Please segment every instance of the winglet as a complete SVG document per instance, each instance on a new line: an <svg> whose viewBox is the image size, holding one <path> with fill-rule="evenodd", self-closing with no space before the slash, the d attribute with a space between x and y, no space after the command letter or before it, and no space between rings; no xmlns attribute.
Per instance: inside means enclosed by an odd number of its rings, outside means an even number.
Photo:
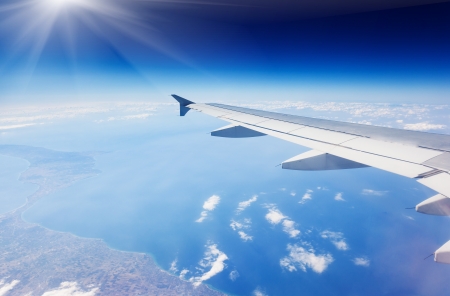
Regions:
<svg viewBox="0 0 450 296"><path fill-rule="evenodd" d="M172 94L172 97L178 101L180 105L180 116L183 116L190 110L187 106L191 104L195 104L195 103L179 96L174 94Z"/></svg>

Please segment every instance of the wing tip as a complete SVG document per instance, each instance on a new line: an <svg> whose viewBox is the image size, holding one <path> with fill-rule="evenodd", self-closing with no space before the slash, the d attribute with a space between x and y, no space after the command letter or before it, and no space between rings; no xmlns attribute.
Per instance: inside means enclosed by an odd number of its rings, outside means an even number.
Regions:
<svg viewBox="0 0 450 296"><path fill-rule="evenodd" d="M175 94L170 95L176 100L179 102L180 106L180 116L185 116L186 113L190 110L187 106L191 104L195 104L195 103L191 101L179 96Z"/></svg>

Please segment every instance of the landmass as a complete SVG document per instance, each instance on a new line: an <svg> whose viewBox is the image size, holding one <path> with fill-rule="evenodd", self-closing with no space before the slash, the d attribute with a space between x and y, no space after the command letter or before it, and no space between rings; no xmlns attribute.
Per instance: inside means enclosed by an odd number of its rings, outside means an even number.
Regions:
<svg viewBox="0 0 450 296"><path fill-rule="evenodd" d="M225 295L203 284L197 287L190 283L160 269L148 254L125 252L111 249L100 239L81 238L68 233L53 231L36 224L25 222L22 218L22 213L43 196L71 185L76 181L95 176L100 173L95 167L95 153L61 152L42 148L14 145L0 145L0 154L23 158L31 164L21 175L19 180L39 185L39 189L29 197L24 205L13 211L0 216L0 280L0 295L131 295Z"/></svg>

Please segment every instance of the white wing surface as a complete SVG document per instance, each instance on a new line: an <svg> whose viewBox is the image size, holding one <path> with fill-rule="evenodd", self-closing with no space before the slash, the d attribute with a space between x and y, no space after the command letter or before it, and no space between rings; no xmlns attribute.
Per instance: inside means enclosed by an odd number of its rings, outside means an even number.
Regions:
<svg viewBox="0 0 450 296"><path fill-rule="evenodd" d="M434 190L438 194L422 202L416 206L416 211L433 215L450 216L450 136L446 135L404 130L297 116L257 110L220 104L198 104L175 95L172 96L180 103L180 116L184 115L191 109L213 116L228 122L230 125L212 132L213 136L237 138L268 135L300 145L311 148L312 150L282 162L282 168L298 170L329 170L359 168L369 166L377 168L410 178L414 178L422 184ZM450 241L435 252L435 262L450 263Z"/></svg>

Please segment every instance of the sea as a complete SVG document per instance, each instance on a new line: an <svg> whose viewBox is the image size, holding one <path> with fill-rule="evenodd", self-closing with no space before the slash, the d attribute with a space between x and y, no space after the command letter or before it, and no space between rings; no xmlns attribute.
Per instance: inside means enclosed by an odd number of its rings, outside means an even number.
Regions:
<svg viewBox="0 0 450 296"><path fill-rule="evenodd" d="M109 114L95 114L12 130L0 135L0 144L18 144L61 151L88 152L95 156L95 167L100 173L44 197L23 214L23 219L57 231L69 232L81 237L101 238L113 249L150 254L161 268L195 285L201 283L232 295L444 295L448 290L449 266L434 263L432 258L424 259L450 238L449 218L421 215L408 208L433 195L432 191L413 180L371 168L336 171L302 171L282 170L279 163L309 149L266 136L244 139L230 139L211 137L209 132L227 124L219 120L193 111L185 117L177 116L176 106L163 106L144 119L107 120L116 116ZM21 182L18 177L28 166L26 160L0 155L0 212L5 213L23 204L26 197L37 189L35 185Z"/></svg>

